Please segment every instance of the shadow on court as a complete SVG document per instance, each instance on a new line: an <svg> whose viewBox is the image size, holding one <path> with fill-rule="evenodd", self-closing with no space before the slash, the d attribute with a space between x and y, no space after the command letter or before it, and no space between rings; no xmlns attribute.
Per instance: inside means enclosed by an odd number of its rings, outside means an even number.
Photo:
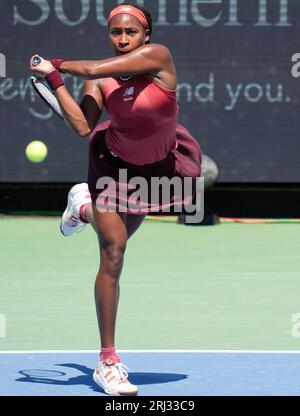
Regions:
<svg viewBox="0 0 300 416"><path fill-rule="evenodd" d="M93 373L94 369L89 368L83 365L72 363L67 363L63 364L55 364L56 366L79 370L82 374L74 377L68 378L68 373L66 372L46 369L28 369L20 370L19 373L22 377L16 379L17 382L33 383L53 385L63 386L78 385L83 385L88 387L94 391L99 391L100 388L97 386L93 380ZM142 385L161 384L183 380L188 378L188 376L183 374L165 373L150 373L130 372L130 380L133 384ZM60 379L62 376L64 379Z"/></svg>

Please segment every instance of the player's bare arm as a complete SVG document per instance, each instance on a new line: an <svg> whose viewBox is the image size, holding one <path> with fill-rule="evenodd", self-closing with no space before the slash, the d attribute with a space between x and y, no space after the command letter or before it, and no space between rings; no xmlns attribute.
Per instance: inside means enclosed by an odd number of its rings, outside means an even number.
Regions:
<svg viewBox="0 0 300 416"><path fill-rule="evenodd" d="M82 137L85 137L89 135L96 125L100 118L102 113L103 103L101 92L97 80L87 80L84 84L84 93L80 106L72 97L64 85L56 90L56 96L64 114L65 119L73 130Z"/></svg>
<svg viewBox="0 0 300 416"><path fill-rule="evenodd" d="M165 46L158 44L146 44L127 54L97 61L66 61L61 64L61 71L86 79L92 79L122 76L132 76L142 74L146 74L150 76L164 87L172 89L176 89L176 72L171 53Z"/></svg>

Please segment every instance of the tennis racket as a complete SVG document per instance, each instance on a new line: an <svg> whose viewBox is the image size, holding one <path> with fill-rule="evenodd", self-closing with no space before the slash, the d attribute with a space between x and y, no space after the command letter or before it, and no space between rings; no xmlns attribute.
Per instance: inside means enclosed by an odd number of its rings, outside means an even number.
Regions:
<svg viewBox="0 0 300 416"><path fill-rule="evenodd" d="M34 89L40 97L52 110L56 114L62 119L64 119L63 113L60 106L58 101L54 94L54 92L50 86L44 78L38 77L33 75L29 78ZM32 60L33 66L38 66L41 62L41 58L37 55L35 55Z"/></svg>
<svg viewBox="0 0 300 416"><path fill-rule="evenodd" d="M43 101L51 108L54 113L58 115L61 119L64 119L64 117L58 101L54 94L54 93L49 85L46 80L42 78L38 78L35 76L31 76L30 79L32 85L34 89Z"/></svg>

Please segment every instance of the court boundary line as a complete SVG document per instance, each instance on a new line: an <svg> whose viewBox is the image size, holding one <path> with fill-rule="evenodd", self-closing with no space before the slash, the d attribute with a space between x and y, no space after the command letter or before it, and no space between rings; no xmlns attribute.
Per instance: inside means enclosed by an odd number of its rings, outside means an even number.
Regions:
<svg viewBox="0 0 300 416"><path fill-rule="evenodd" d="M193 354L198 353L227 354L300 354L300 350L158 350L124 350L120 349L117 353L127 353L131 354L140 353L183 353L187 354L189 353ZM4 350L0 351L0 355L3 354L53 354L99 354L99 350Z"/></svg>

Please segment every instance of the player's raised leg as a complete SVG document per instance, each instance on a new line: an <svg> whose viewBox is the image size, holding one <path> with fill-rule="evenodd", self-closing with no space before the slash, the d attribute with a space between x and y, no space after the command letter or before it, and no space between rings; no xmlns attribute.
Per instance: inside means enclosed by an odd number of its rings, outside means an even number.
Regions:
<svg viewBox="0 0 300 416"><path fill-rule="evenodd" d="M88 223L81 216L81 210L83 210L85 206L91 205L91 198L88 187L87 183L82 183L76 185L72 187L68 194L67 206L62 216L60 224L60 229L62 234L66 237L68 237L75 233L82 231Z"/></svg>
<svg viewBox="0 0 300 416"><path fill-rule="evenodd" d="M60 229L63 235L67 237L75 233L83 230L87 224L91 224L95 231L97 232L97 227L95 223L91 198L87 183L81 183L72 187L68 195L68 203L61 220ZM123 216L127 231L127 240L135 233L142 223L145 217L143 214L127 214Z"/></svg>

